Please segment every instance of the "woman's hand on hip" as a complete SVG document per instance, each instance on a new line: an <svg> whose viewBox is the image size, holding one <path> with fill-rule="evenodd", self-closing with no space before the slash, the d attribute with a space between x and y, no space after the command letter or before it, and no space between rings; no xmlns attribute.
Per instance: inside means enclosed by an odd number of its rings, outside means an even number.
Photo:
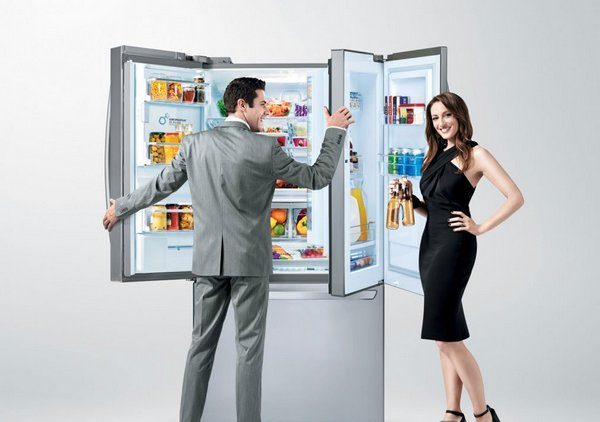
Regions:
<svg viewBox="0 0 600 422"><path fill-rule="evenodd" d="M452 230L456 232L461 231L466 231L476 236L481 234L480 226L470 217L465 214L461 211L451 211L451 214L458 215L449 219L448 218L449 226L454 228Z"/></svg>

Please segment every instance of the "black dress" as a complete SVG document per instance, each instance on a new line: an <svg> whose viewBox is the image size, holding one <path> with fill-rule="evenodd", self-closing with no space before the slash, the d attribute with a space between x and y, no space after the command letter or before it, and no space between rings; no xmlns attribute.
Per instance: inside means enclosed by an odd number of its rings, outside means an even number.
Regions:
<svg viewBox="0 0 600 422"><path fill-rule="evenodd" d="M444 151L440 150L421 178L420 188L428 215L420 245L419 258L419 268L424 294L424 311L421 338L444 341L460 341L469 337L461 300L475 262L477 247L476 236L466 231L454 232L447 219L458 216L450 211L461 211L470 216L469 203L475 189L463 173L457 173L458 169L451 161L457 154L456 146ZM478 144L473 141L468 141L472 148Z"/></svg>

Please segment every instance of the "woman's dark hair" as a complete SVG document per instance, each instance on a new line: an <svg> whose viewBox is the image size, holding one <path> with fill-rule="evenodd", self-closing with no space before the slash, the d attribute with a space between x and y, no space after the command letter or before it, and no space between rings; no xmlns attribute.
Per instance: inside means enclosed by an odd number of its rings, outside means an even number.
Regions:
<svg viewBox="0 0 600 422"><path fill-rule="evenodd" d="M428 151L424 160L422 171L424 171L431 163L440 148L440 144L443 139L436 130L431 115L431 109L434 103L440 102L451 112L458 122L458 131L456 136L455 143L462 165L462 170L463 174L471 165L471 153L472 147L466 142L472 138L473 130L467 106L463 99L455 93L449 92L444 92L434 97L428 104L426 110L426 135L428 146Z"/></svg>
<svg viewBox="0 0 600 422"><path fill-rule="evenodd" d="M237 78L231 81L226 88L223 98L224 103L228 113L235 113L238 99L242 99L246 101L251 108L253 105L253 100L257 97L256 90L265 90L265 82L257 78L245 77L241 78Z"/></svg>

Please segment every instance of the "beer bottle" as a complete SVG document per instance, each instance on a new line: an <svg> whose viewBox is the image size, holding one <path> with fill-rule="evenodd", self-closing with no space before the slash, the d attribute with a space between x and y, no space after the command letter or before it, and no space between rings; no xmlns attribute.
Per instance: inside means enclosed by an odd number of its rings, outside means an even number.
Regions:
<svg viewBox="0 0 600 422"><path fill-rule="evenodd" d="M387 207L386 228L390 230L397 230L399 227L399 220L400 206L401 204L398 195L397 184L394 185L390 192L391 196Z"/></svg>
<svg viewBox="0 0 600 422"><path fill-rule="evenodd" d="M402 194L400 200L403 210L403 218L402 222L403 226L410 226L415 224L415 219L412 198L412 193L410 188L406 184L402 189Z"/></svg>

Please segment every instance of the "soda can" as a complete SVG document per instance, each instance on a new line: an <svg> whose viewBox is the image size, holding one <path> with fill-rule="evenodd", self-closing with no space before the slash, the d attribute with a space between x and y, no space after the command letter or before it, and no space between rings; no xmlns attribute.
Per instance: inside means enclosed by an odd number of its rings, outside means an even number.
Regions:
<svg viewBox="0 0 600 422"><path fill-rule="evenodd" d="M400 175L405 175L406 173L406 166L404 163L400 162L396 163L396 169L395 174Z"/></svg>
<svg viewBox="0 0 600 422"><path fill-rule="evenodd" d="M410 164L410 160L411 150L410 148L402 148L400 151L401 157L401 161L405 164Z"/></svg>
<svg viewBox="0 0 600 422"><path fill-rule="evenodd" d="M396 163L397 157L396 152L397 148L390 148L388 156L388 173L391 174L396 174Z"/></svg>
<svg viewBox="0 0 600 422"><path fill-rule="evenodd" d="M396 153L396 172L394 172L398 175L402 175L405 174L405 162L406 158L405 155L406 153L405 148L397 148Z"/></svg>

